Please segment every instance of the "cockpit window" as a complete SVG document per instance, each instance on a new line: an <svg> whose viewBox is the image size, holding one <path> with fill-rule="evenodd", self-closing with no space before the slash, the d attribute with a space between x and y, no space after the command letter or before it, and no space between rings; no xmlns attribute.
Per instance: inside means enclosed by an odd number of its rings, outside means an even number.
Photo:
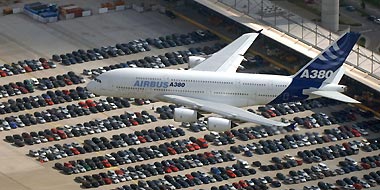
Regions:
<svg viewBox="0 0 380 190"><path fill-rule="evenodd" d="M99 83L103 83L102 82L100 79L96 78L94 78L94 82L95 81Z"/></svg>

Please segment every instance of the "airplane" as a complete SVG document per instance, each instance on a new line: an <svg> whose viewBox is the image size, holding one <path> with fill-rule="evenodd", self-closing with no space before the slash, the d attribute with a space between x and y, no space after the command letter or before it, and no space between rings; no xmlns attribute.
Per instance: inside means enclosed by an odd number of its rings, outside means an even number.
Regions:
<svg viewBox="0 0 380 190"><path fill-rule="evenodd" d="M189 70L160 69L146 68L125 68L108 71L96 77L87 85L87 89L95 94L104 96L141 98L178 104L184 106L174 109L174 120L180 122L194 122L198 120L200 111L217 114L222 117L209 117L207 121L208 129L212 131L226 131L235 126L231 120L236 120L255 123L270 126L287 126L288 124L268 119L256 114L240 109L247 106L293 102L320 97L324 97L349 103L361 103L343 94L347 86L338 84L344 73L343 64L359 37L360 33L349 32L343 35L303 67L296 74L289 76L261 74L235 73L238 67L244 59L243 55L259 35L260 31L256 33L248 33L241 36L224 48L208 57L193 56L189 57Z"/></svg>

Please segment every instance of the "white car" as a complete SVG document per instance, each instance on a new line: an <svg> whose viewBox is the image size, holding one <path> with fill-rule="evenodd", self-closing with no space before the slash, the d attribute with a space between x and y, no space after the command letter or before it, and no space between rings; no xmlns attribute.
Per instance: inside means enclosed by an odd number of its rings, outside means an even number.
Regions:
<svg viewBox="0 0 380 190"><path fill-rule="evenodd" d="M374 20L375 23L380 24L380 18L378 18Z"/></svg>
<svg viewBox="0 0 380 190"><path fill-rule="evenodd" d="M33 85L39 85L39 81L35 78L31 78L30 81L31 81Z"/></svg>
<svg viewBox="0 0 380 190"><path fill-rule="evenodd" d="M139 178L144 179L146 178L146 176L143 172L139 171L137 171L137 173L139 177Z"/></svg>
<svg viewBox="0 0 380 190"><path fill-rule="evenodd" d="M39 157L39 161L42 162L48 162L49 160L46 156L40 155Z"/></svg>

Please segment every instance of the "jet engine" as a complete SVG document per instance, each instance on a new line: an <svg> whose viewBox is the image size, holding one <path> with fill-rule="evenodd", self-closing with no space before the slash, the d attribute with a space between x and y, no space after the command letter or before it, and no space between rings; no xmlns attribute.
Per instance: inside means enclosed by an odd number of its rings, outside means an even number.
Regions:
<svg viewBox="0 0 380 190"><path fill-rule="evenodd" d="M198 118L202 117L203 116L197 113L199 112L190 109L182 108L175 108L174 111L174 121L179 122L194 122L198 120Z"/></svg>
<svg viewBox="0 0 380 190"><path fill-rule="evenodd" d="M192 68L196 66L202 62L206 59L205 57L197 56L189 56L188 68Z"/></svg>
<svg viewBox="0 0 380 190"><path fill-rule="evenodd" d="M214 117L209 117L207 122L208 126L208 130L210 131L223 132L229 130L237 125L230 120L222 118Z"/></svg>

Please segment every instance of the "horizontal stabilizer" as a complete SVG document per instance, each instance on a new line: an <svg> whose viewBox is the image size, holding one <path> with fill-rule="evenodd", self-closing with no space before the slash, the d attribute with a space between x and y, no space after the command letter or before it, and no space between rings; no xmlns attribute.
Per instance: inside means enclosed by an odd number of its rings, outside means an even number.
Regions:
<svg viewBox="0 0 380 190"><path fill-rule="evenodd" d="M336 100L348 103L360 103L360 102L354 99L339 92L335 91L312 91L311 94L320 96Z"/></svg>

